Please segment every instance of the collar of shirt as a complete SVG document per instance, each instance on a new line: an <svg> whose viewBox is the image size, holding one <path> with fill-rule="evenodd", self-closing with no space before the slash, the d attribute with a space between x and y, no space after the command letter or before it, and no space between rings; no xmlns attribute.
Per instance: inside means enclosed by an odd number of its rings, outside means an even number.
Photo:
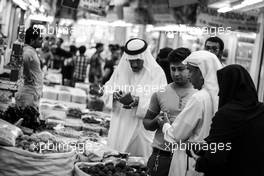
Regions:
<svg viewBox="0 0 264 176"><path fill-rule="evenodd" d="M26 45L25 43L24 48L27 48L34 51L35 53L36 51L36 49L31 46L27 44Z"/></svg>

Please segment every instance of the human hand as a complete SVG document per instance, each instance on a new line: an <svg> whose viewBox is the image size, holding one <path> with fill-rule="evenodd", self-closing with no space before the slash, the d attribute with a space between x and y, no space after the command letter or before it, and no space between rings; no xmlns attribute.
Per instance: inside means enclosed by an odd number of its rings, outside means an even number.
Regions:
<svg viewBox="0 0 264 176"><path fill-rule="evenodd" d="M196 160L200 157L199 156L195 154L196 153L192 150L189 150L190 153L193 159Z"/></svg>
<svg viewBox="0 0 264 176"><path fill-rule="evenodd" d="M137 106L138 106L139 101L139 97L137 96L132 96L133 100L133 102L128 105L124 105L123 108L127 109L131 109Z"/></svg>
<svg viewBox="0 0 264 176"><path fill-rule="evenodd" d="M170 121L168 117L168 114L165 112L161 111L160 113L155 119L160 127L161 129L165 123L170 123Z"/></svg>
<svg viewBox="0 0 264 176"><path fill-rule="evenodd" d="M118 90L114 92L113 95L114 100L120 101L118 100L123 96L123 92L119 90Z"/></svg>

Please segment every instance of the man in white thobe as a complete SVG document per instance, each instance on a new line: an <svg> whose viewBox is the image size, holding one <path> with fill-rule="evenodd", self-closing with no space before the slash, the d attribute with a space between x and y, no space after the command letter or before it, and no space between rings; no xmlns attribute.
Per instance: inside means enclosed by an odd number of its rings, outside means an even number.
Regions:
<svg viewBox="0 0 264 176"><path fill-rule="evenodd" d="M150 155L151 155L152 149L151 145L154 137L154 133L144 129L143 122L143 118L145 117L152 94L158 90L164 88L167 83L165 74L161 67L156 62L151 54L146 42L140 39L135 38L128 41L125 46L125 52L122 57L119 64L108 82L104 85L104 94L103 98L107 107L112 109L110 126L108 138L108 146L120 152L127 152L134 156L138 156L143 157L147 160ZM121 97L127 93L131 93L133 101L128 105L121 104Z"/></svg>

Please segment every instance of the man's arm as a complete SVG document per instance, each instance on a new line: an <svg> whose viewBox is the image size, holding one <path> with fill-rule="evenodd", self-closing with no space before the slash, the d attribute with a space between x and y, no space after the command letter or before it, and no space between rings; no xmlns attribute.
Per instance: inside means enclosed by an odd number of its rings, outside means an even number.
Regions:
<svg viewBox="0 0 264 176"><path fill-rule="evenodd" d="M153 131L157 130L159 127L159 125L157 121L157 118L154 118L159 114L149 111L151 110L148 110L144 119L143 120L143 124L146 130Z"/></svg>
<svg viewBox="0 0 264 176"><path fill-rule="evenodd" d="M24 75L27 79L28 82L29 80L32 81L32 75L30 73L30 69L31 61L33 60L31 55L27 53L24 53L23 56L23 67L24 65L23 73Z"/></svg>
<svg viewBox="0 0 264 176"><path fill-rule="evenodd" d="M182 111L176 118L174 122L173 122L171 126L169 123L165 123L163 127L164 139L169 142L179 142L180 140L184 141L189 139L188 138L192 135L194 130L199 122L202 118L203 110L202 104L194 97L191 97L189 101L187 103L185 107Z"/></svg>
<svg viewBox="0 0 264 176"><path fill-rule="evenodd" d="M150 102L149 107L146 114L144 119L143 120L143 124L146 130L154 131L159 128L159 125L157 121L158 118L156 118L158 115L160 111L160 107L157 96L157 93L154 93L151 98Z"/></svg>

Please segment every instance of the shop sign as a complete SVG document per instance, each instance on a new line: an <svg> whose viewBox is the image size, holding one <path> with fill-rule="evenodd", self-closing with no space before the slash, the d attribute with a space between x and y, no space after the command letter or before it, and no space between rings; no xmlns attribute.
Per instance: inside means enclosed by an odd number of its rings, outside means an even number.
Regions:
<svg viewBox="0 0 264 176"><path fill-rule="evenodd" d="M206 26L223 27L228 28L233 31L252 32L258 32L259 26L257 21L257 17L253 16L250 16L246 14L238 13L232 13L234 12L228 13L218 13L216 10L207 8L208 9L200 9L197 15L196 23L196 27L197 26L203 27Z"/></svg>
<svg viewBox="0 0 264 176"><path fill-rule="evenodd" d="M106 9L107 5L111 2L108 0L80 0L79 7L81 9L89 12L92 13L103 16L106 16Z"/></svg>
<svg viewBox="0 0 264 176"><path fill-rule="evenodd" d="M167 24L165 23L171 24L175 23L175 20L172 15L167 13L167 14L165 13L163 14L156 14L152 15L154 16L155 23L158 24Z"/></svg>
<svg viewBox="0 0 264 176"><path fill-rule="evenodd" d="M153 4L151 8L153 13L152 13L156 24L187 24L191 25L195 24L196 20L196 10L198 5L196 4L190 4L182 6L175 7L173 8L169 8L167 4Z"/></svg>

